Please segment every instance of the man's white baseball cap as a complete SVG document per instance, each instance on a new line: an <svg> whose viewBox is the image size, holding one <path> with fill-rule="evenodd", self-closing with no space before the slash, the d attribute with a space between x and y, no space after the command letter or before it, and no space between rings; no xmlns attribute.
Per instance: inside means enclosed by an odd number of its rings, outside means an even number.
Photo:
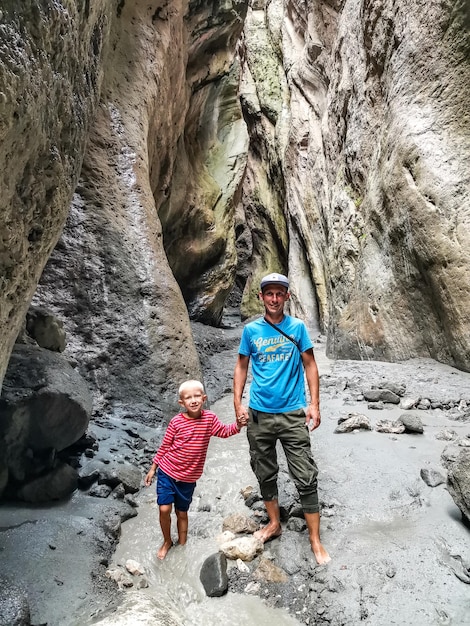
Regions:
<svg viewBox="0 0 470 626"><path fill-rule="evenodd" d="M265 287L270 284L274 284L281 285L287 289L289 289L289 281L287 277L281 274L276 273L272 273L262 277L260 285L262 291Z"/></svg>

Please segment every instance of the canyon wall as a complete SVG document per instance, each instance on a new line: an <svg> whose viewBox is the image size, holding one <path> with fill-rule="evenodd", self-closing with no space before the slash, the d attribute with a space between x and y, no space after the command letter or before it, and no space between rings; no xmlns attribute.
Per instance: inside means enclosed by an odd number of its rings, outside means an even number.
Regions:
<svg viewBox="0 0 470 626"><path fill-rule="evenodd" d="M227 0L223 2L162 0L127 2L96 1L28 2L25 9L5 0L0 3L0 79L0 124L2 180L0 254L0 382L30 302L47 308L64 321L67 338L65 357L82 373L93 391L95 414L115 412L153 421L173 411L178 381L202 374L191 331L190 318L219 326L227 300L235 294L244 319L261 311L256 297L260 275L273 270L288 272L292 285L291 312L304 318L313 330L327 334L330 357L398 360L422 354L470 371L469 24L467 3L459 1L335 0Z"/></svg>
<svg viewBox="0 0 470 626"><path fill-rule="evenodd" d="M15 2L0 2L0 27L1 33L0 56L0 166L2 185L0 200L0 385L3 378L10 354L45 264L58 240L68 212L71 198L79 177L90 126L98 101L102 76L102 60L110 26L108 2L99 0L93 3L57 3L27 2L19 12Z"/></svg>
<svg viewBox="0 0 470 626"><path fill-rule="evenodd" d="M165 0L148 2L65 2L40 10L44 3L31 3L31 13L23 13L7 2L2 17L11 34L11 57L15 41L25 46L23 83L7 71L11 58L3 57L2 64L12 95L4 118L11 120L5 145L11 142L11 151L4 152L3 172L12 191L2 210L12 238L3 242L9 257L2 256L3 266L12 268L2 291L2 320L9 320L8 330L2 323L2 375L29 303L47 308L64 321L67 343L64 354L86 378L93 392L95 416L112 413L153 422L168 418L176 411L176 390L183 379L203 376L190 329L188 308L194 319L220 323L226 296L232 288L236 267L234 220L246 158L247 136L238 99L238 71L234 53L243 25L247 2L186 2ZM18 212L14 190L21 189L24 207ZM56 175L43 169L62 164ZM41 153L35 146L39 139L46 145ZM7 158L15 164L9 169Z"/></svg>
<svg viewBox="0 0 470 626"><path fill-rule="evenodd" d="M425 355L470 371L470 116L470 20L468 2L361 0L272 0L252 3L244 33L256 30L258 35L245 38L243 76L268 76L266 80L242 93L242 103L257 100L257 127L268 126L275 143L268 162L275 168L281 163L284 204L270 203L277 215L286 217L289 244L287 260L285 243L274 242L271 253L291 278L293 297L291 309L328 335L328 355L339 358L398 360ZM251 155L265 153L267 133L251 134L248 178L263 189L269 165L264 158L259 164ZM246 221L251 218L254 194L248 191L244 198ZM269 41L269 56L255 53L260 41ZM252 105L244 105L244 114L252 120ZM279 186L279 179L269 184L270 192ZM252 288L247 283L244 298Z"/></svg>

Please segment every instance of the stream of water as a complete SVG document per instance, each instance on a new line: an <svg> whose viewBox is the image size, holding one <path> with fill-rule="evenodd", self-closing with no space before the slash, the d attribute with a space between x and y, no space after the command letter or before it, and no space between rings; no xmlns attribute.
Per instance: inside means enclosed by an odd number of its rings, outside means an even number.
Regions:
<svg viewBox="0 0 470 626"><path fill-rule="evenodd" d="M216 623L222 626L244 626L255 623L259 626L294 626L300 623L283 610L272 608L255 595L229 593L219 598L208 598L199 579L199 573L204 560L218 550L216 538L222 531L222 520L235 511L249 514L239 490L248 485L257 485L249 464L248 446L245 429L241 434L227 439L212 438L210 445L204 473L197 485L194 499L189 512L189 530L187 546L173 546L164 561L157 560L156 552L162 541L155 495L155 484L140 493L138 516L124 523L122 527L122 535L111 567L124 566L127 559L134 559L144 566L149 587L135 592L123 591L125 602L119 614L98 623L119 626L156 623L168 625L199 626ZM226 397L211 406L223 422L233 421L232 397ZM173 517L173 529L176 536L176 521ZM229 567L236 567L235 563L229 561Z"/></svg>

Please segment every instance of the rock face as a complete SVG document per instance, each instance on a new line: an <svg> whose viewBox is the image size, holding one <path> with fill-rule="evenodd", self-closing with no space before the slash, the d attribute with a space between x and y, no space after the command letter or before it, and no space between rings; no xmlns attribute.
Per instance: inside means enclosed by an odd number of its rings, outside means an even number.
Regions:
<svg viewBox="0 0 470 626"><path fill-rule="evenodd" d="M80 178L63 233L42 276L33 303L47 307L65 322L68 340L66 354L77 360L81 372L94 388L95 412L117 411L148 422L170 418L175 409L176 390L183 379L201 377L199 361L190 331L188 311L193 318L219 324L227 296L233 285L236 265L234 215L247 153L247 135L237 95L238 71L234 60L235 44L241 33L247 2L228 2L215 9L212 3L153 2L125 3L114 15L109 2L107 54L103 57L100 101L91 127Z"/></svg>
<svg viewBox="0 0 470 626"><path fill-rule="evenodd" d="M30 2L24 11L1 2L0 95L2 153L0 167L6 184L1 198L0 273L0 382L31 299L63 321L68 340L64 351L92 387L95 413L127 415L152 423L172 416L179 381L202 374L188 319L219 325L230 293L245 318L261 311L256 297L260 275L276 269L289 274L292 286L291 312L304 318L310 328L327 332L330 357L396 360L425 355L470 371L469 120L467 112L470 89L468 9L464 0L423 2L398 0L257 0L199 1L157 0L117 3L100 0L74 4Z"/></svg>
<svg viewBox="0 0 470 626"><path fill-rule="evenodd" d="M268 206L279 222L283 212L289 237L288 258L284 241L273 241L268 230L264 240L269 249L268 255L257 245L254 231L252 268L278 269L277 264L290 273L293 294L292 309L311 323L327 330L329 355L344 358L376 358L394 360L425 355L470 371L470 320L467 313L470 293L469 219L470 121L467 114L470 90L468 7L465 2L429 2L424 13L421 2L276 0L253 3L247 19L242 90L245 116L258 132L251 132L249 172L264 199L275 196ZM243 200L247 224L256 211L257 195L248 188ZM256 55L262 41L270 41L270 54ZM278 187L283 191L284 206L279 201ZM259 33L253 39L248 35L254 28Z"/></svg>
<svg viewBox="0 0 470 626"><path fill-rule="evenodd" d="M3 378L12 348L45 264L60 235L79 176L91 121L99 97L104 49L109 31L108 13L112 2L100 0L92 3L67 3L67 8L59 3L30 2L20 8L10 2L0 2L0 23L2 44L0 48L0 125L2 189L0 200L0 385Z"/></svg>
<svg viewBox="0 0 470 626"><path fill-rule="evenodd" d="M75 443L84 433L88 425L92 408L91 394L85 382L75 370L58 354L41 348L27 345L17 345L12 354L0 398L0 495L9 486L10 496L33 501L40 501L64 497L76 488L78 477L72 468L56 462L56 454ZM16 485L30 485L20 493L16 493ZM41 475L41 485L31 482L38 480ZM55 474L61 475L54 479Z"/></svg>

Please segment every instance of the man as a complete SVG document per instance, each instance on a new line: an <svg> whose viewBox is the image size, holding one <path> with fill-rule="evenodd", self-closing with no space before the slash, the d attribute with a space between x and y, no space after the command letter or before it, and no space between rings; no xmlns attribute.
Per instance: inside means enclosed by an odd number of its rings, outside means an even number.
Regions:
<svg viewBox="0 0 470 626"><path fill-rule="evenodd" d="M311 548L318 564L325 564L331 559L320 541L320 518L317 487L317 468L312 456L309 431L318 428L321 420L319 406L319 378L311 341L304 323L299 319L284 314L284 307L290 296L287 276L274 273L264 277L261 281L259 296L265 307L265 316L247 324L243 331L234 376L234 408L238 419L248 419L248 436L251 464L258 481L269 519L268 524L254 534L263 542L279 536L282 531L280 521L277 480L278 468L276 445L278 439L282 444L290 472L298 491L308 529ZM249 410L242 404L242 397L247 378L250 357L252 361L252 382L250 388ZM310 403L307 407L305 392L304 371L310 394Z"/></svg>

